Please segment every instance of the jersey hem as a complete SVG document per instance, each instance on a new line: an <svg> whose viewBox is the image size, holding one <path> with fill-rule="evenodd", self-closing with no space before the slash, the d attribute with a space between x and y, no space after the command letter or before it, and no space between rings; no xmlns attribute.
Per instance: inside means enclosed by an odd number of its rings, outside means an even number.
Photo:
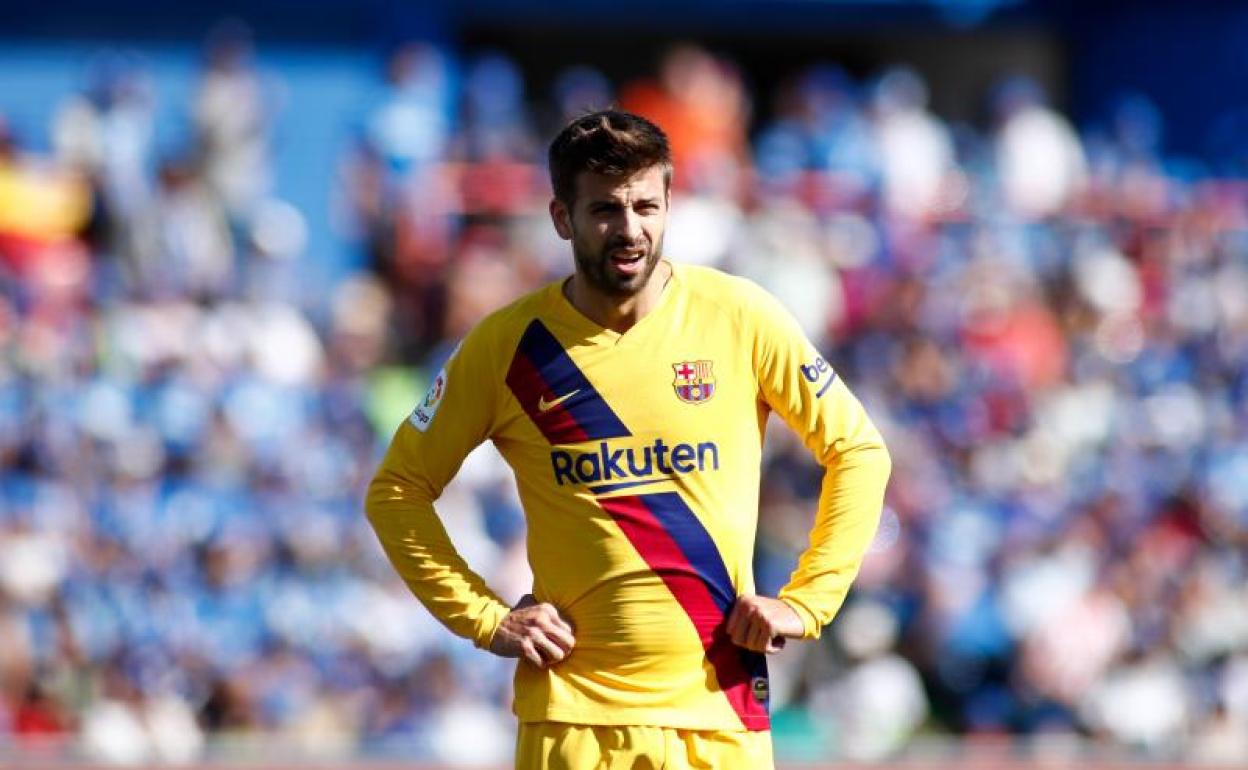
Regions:
<svg viewBox="0 0 1248 770"><path fill-rule="evenodd" d="M520 723L554 722L581 725L648 726L699 731L755 732L771 730L769 716L738 716L733 721L699 718L682 709L640 709L618 708L600 710L547 708L543 711L532 713L515 713Z"/></svg>

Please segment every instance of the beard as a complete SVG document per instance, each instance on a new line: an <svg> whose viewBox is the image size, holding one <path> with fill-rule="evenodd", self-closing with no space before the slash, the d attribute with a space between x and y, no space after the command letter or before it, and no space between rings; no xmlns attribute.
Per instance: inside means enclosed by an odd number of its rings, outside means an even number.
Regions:
<svg viewBox="0 0 1248 770"><path fill-rule="evenodd" d="M609 296L623 298L635 295L646 287L659 261L662 252L663 236L642 254L642 268L636 274L626 274L614 269L610 254L617 249L645 248L646 240L635 242L622 239L613 239L598 250L587 248L576 239L571 242L577 271L591 287Z"/></svg>

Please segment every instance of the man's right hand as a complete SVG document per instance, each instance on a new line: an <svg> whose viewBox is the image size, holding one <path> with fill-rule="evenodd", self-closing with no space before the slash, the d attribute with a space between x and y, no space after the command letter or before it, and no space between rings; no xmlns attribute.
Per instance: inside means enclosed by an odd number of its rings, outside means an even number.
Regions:
<svg viewBox="0 0 1248 770"><path fill-rule="evenodd" d="M491 640L489 651L504 657L522 657L539 668L545 668L562 660L570 653L575 644L572 628L560 615L557 609L549 603L538 603L530 593L522 598L502 621Z"/></svg>

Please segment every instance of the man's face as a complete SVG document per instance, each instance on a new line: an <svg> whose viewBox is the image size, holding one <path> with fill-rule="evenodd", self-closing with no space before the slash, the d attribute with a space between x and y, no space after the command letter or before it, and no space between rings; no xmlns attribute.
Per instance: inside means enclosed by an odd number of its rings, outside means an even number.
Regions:
<svg viewBox="0 0 1248 770"><path fill-rule="evenodd" d="M558 199L551 203L551 215L560 237L571 241L577 270L592 287L608 295L622 298L634 295L647 285L660 257L669 204L669 195L662 166L655 166L628 177L612 177L583 172L578 176L576 199L570 208Z"/></svg>

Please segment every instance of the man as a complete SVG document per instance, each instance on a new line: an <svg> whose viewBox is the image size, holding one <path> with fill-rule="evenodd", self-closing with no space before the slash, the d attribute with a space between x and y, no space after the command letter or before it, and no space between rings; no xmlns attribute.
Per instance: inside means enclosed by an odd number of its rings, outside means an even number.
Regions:
<svg viewBox="0 0 1248 770"><path fill-rule="evenodd" d="M417 597L450 629L498 655L518 657L514 710L520 719L517 768L771 768L766 658L789 639L814 638L838 610L876 527L890 464L883 442L858 402L774 298L744 280L707 269L676 265L661 258L672 171L667 141L659 127L636 115L608 110L573 120L551 144L549 158L554 197L549 207L555 230L572 245L576 272L491 315L470 333L396 435L368 494L367 513L390 559ZM468 452L486 438L492 440L515 472L526 517L534 593L513 608L503 603L459 557L431 506ZM752 570L763 430L771 409L792 425L827 471L809 546L779 598L754 595Z"/></svg>

